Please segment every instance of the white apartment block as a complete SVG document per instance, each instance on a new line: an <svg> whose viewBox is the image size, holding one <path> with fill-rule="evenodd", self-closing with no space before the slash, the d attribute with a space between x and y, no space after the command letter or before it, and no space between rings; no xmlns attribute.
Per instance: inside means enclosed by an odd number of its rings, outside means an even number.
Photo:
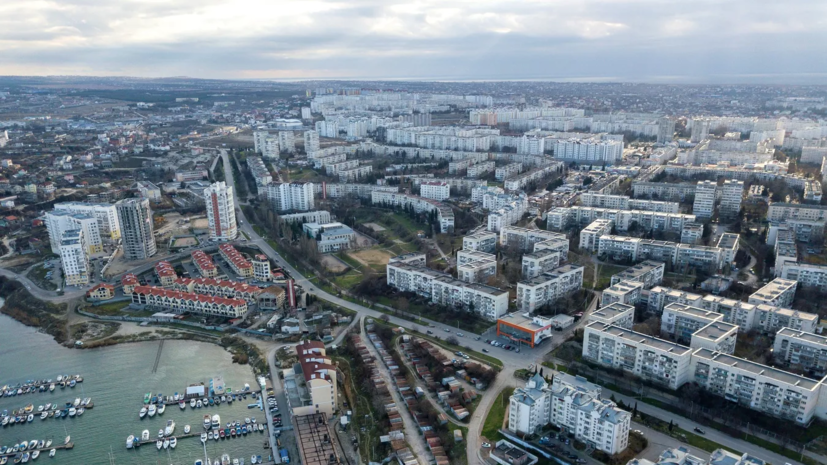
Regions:
<svg viewBox="0 0 827 465"><path fill-rule="evenodd" d="M827 206L799 204L777 203L771 203L767 213L767 220L771 222L781 222L788 219L812 221L819 221L827 219Z"/></svg>
<svg viewBox="0 0 827 465"><path fill-rule="evenodd" d="M83 233L82 238L86 253L90 255L104 251L98 220L89 214L73 213L66 211L53 211L46 213L45 220L45 224L48 232L53 254L59 254L64 232L70 230L81 229Z"/></svg>
<svg viewBox="0 0 827 465"><path fill-rule="evenodd" d="M472 129L425 127L414 127L412 128L389 128L386 132L386 140L390 143L396 145L412 145L424 148L463 151L487 151L491 148L492 136L499 135L499 130L493 129Z"/></svg>
<svg viewBox="0 0 827 465"><path fill-rule="evenodd" d="M420 186L420 196L438 201L442 201L450 198L450 188L448 184L444 182L423 182Z"/></svg>
<svg viewBox="0 0 827 465"><path fill-rule="evenodd" d="M280 150L286 153L293 153L296 151L295 146L295 135L293 131L279 131L277 136Z"/></svg>
<svg viewBox="0 0 827 465"><path fill-rule="evenodd" d="M694 195L697 184L681 184L665 183L643 182L633 182L632 186L634 197L647 197L656 198L659 200L683 200L690 195Z"/></svg>
<svg viewBox="0 0 827 465"><path fill-rule="evenodd" d="M524 216L525 212L524 203L516 201L511 205L507 205L489 213L487 219L487 230L493 232L499 232L503 227L512 225L518 222Z"/></svg>
<svg viewBox="0 0 827 465"><path fill-rule="evenodd" d="M110 240L118 240L121 236L120 225L115 205L111 204L97 204L77 202L68 202L64 203L56 203L54 206L54 211L67 211L75 213L90 215L96 218L98 222L101 235L108 235Z"/></svg>
<svg viewBox="0 0 827 465"><path fill-rule="evenodd" d="M631 329L634 323L634 314L635 308L634 306L618 302L616 302L597 309L589 314L588 321L591 322L595 321L600 322L606 325L611 325L627 329Z"/></svg>
<svg viewBox="0 0 827 465"><path fill-rule="evenodd" d="M247 158L247 164L255 181L257 187L262 188L262 189L272 182L272 176L269 169L265 164L261 157L251 156Z"/></svg>
<svg viewBox="0 0 827 465"><path fill-rule="evenodd" d="M271 265L267 256L263 254L257 254L251 259L251 263L253 266L253 275L255 280L264 282L271 281L273 277L271 270Z"/></svg>
<svg viewBox="0 0 827 465"><path fill-rule="evenodd" d="M533 278L560 266L561 260L561 255L559 251L550 249L545 249L530 253L527 253L522 256L522 275L523 279L528 279Z"/></svg>
<svg viewBox="0 0 827 465"><path fill-rule="evenodd" d="M343 183L348 183L357 182L362 179L370 175L373 169L372 165L367 164L351 168L340 170L338 173L339 181Z"/></svg>
<svg viewBox="0 0 827 465"><path fill-rule="evenodd" d="M773 355L776 361L804 370L816 376L824 376L827 371L827 337L812 333L787 328L783 328L776 334L773 349Z"/></svg>
<svg viewBox="0 0 827 465"><path fill-rule="evenodd" d="M438 220L440 225L440 232L446 233L454 229L454 215L451 208L437 201L409 194L378 191L371 192L371 201L373 205L386 205L389 207L411 205L416 213L436 211Z"/></svg>
<svg viewBox="0 0 827 465"><path fill-rule="evenodd" d="M327 170L327 166L336 164L347 160L347 153L335 153L329 155L313 158L314 169L318 169L325 168L325 173L329 174Z"/></svg>
<svg viewBox="0 0 827 465"><path fill-rule="evenodd" d="M349 160L345 160L337 161L338 162L325 163L323 166L325 170L325 174L329 176L339 176L340 172L354 168L358 167L360 165L360 161L356 159ZM331 157L326 157L323 159L319 159L319 161L327 161L325 160ZM340 154L331 156L333 157L337 157L345 154Z"/></svg>
<svg viewBox="0 0 827 465"><path fill-rule="evenodd" d="M296 222L307 223L316 223L323 224L331 222L331 214L327 211L319 210L321 211L312 211L281 215L279 216L279 220L288 223Z"/></svg>
<svg viewBox="0 0 827 465"><path fill-rule="evenodd" d="M820 164L825 156L827 156L827 147L811 146L804 146L801 150L801 154L800 163L805 163Z"/></svg>
<svg viewBox="0 0 827 465"><path fill-rule="evenodd" d="M740 235L735 233L725 233L721 235L716 247L722 250L724 255L723 260L725 264L732 264L738 251L739 245L739 239Z"/></svg>
<svg viewBox="0 0 827 465"><path fill-rule="evenodd" d="M664 340L632 331L624 328L607 325L596 321L587 324L585 330L582 357L594 363L629 372L647 381L675 390L690 380L690 366L692 353L690 348Z"/></svg>
<svg viewBox="0 0 827 465"><path fill-rule="evenodd" d="M720 207L719 212L722 217L736 217L740 211L742 201L744 193L744 181L734 180L725 180L721 189ZM697 198L697 189L696 191L696 200Z"/></svg>
<svg viewBox="0 0 827 465"><path fill-rule="evenodd" d="M780 307L764 304L755 304L756 313L754 323L755 328L767 334L773 334L785 327L798 330L814 333L818 325L819 318L816 314Z"/></svg>
<svg viewBox="0 0 827 465"><path fill-rule="evenodd" d="M528 379L525 388L516 388L509 400L510 406L508 428L512 433L527 434L533 434L550 422L551 398L551 391L542 377L537 374Z"/></svg>
<svg viewBox="0 0 827 465"><path fill-rule="evenodd" d="M692 306L706 308L707 310L718 311L718 310L701 306L704 296L688 292L660 286L656 286L649 291L649 297L647 303L649 314L660 315L665 307L670 304L675 302ZM735 303L738 301L731 301Z"/></svg>
<svg viewBox="0 0 827 465"><path fill-rule="evenodd" d="M593 139L579 139L557 140L552 146L555 159L597 165L603 164L610 165L619 163L622 159L623 147L623 142L614 140L600 140L592 138Z"/></svg>
<svg viewBox="0 0 827 465"><path fill-rule="evenodd" d="M547 214L547 227L556 230L561 230L573 225L582 227L598 219L608 219L614 221L614 226L620 231L627 231L635 222L643 231L656 230L671 232L681 232L685 224L697 221L695 215L689 214L654 212L655 211L610 209L595 207L575 206L571 207L556 207Z"/></svg>
<svg viewBox="0 0 827 465"><path fill-rule="evenodd" d="M457 276L459 280L470 283L485 283L491 277L496 276L497 272L497 266L496 255L484 252L468 250L459 250L456 255L457 271Z"/></svg>
<svg viewBox="0 0 827 465"><path fill-rule="evenodd" d="M499 238L499 235L493 232L481 231L470 235L463 237L463 249L484 252L493 254L496 250L496 246Z"/></svg>
<svg viewBox="0 0 827 465"><path fill-rule="evenodd" d="M712 181L699 181L696 186L695 193L695 197L693 207L693 214L699 218L711 218L714 212L717 193L717 184Z"/></svg>
<svg viewBox="0 0 827 465"><path fill-rule="evenodd" d="M691 341L693 336L697 331L713 322L723 321L723 314L688 305L677 302L673 302L665 306L661 318L661 332L668 335L680 343L688 345Z"/></svg>
<svg viewBox="0 0 827 465"><path fill-rule="evenodd" d="M290 183L272 183L267 186L267 195L270 203L276 211L306 211L313 210L315 206L314 195L314 184L309 182L294 182Z"/></svg>
<svg viewBox="0 0 827 465"><path fill-rule="evenodd" d="M495 173L495 179L498 181L502 181L507 178L520 173L523 168L522 163L516 162L518 163L510 163L506 165L496 168Z"/></svg>
<svg viewBox="0 0 827 465"><path fill-rule="evenodd" d="M512 244L517 244L517 247L526 252L534 250L534 245L538 243L554 239L565 239L567 245L569 241L564 234L536 229L530 229L513 226L507 226L500 229L500 240L501 246L506 247Z"/></svg>
<svg viewBox="0 0 827 465"><path fill-rule="evenodd" d="M589 207L594 207L612 209L616 209L629 210L630 197L621 195L601 194L593 192L584 192L580 194L580 201L582 206Z"/></svg>
<svg viewBox="0 0 827 465"><path fill-rule="evenodd" d="M613 220L605 219L597 219L580 231L580 239L579 248L594 253L599 249L600 238L601 236L611 234L611 230L614 224Z"/></svg>
<svg viewBox="0 0 827 465"><path fill-rule="evenodd" d="M569 240L564 236L562 237L558 237L535 243L533 247L533 252L539 252L545 250L551 250L559 252L561 262L567 260L569 247Z"/></svg>
<svg viewBox="0 0 827 465"><path fill-rule="evenodd" d="M477 203L481 203L487 194L498 195L505 193L504 189L496 186L476 186L471 189L471 201Z"/></svg>
<svg viewBox="0 0 827 465"><path fill-rule="evenodd" d="M64 282L66 286L81 286L89 284L91 272L89 262L89 257L86 248L82 229L70 229L62 232L58 253L60 257L64 278Z"/></svg>
<svg viewBox="0 0 827 465"><path fill-rule="evenodd" d="M765 304L780 307L790 307L794 299L797 286L797 281L780 278L775 278L757 291L749 296L748 303L755 304Z"/></svg>
<svg viewBox="0 0 827 465"><path fill-rule="evenodd" d="M734 356L702 348L696 350L692 355L691 377L696 383L709 392L741 405L767 414L807 426L816 412L820 390L822 383L817 381Z"/></svg>
<svg viewBox="0 0 827 465"><path fill-rule="evenodd" d="M822 199L823 193L821 182L814 180L809 180L805 182L804 189L804 194L803 198L805 202L816 203L820 203Z"/></svg>
<svg viewBox="0 0 827 465"><path fill-rule="evenodd" d="M204 190L204 197L209 228L210 240L217 241L230 241L236 239L238 232L235 213L234 192L232 187L222 181L211 184L208 188Z"/></svg>
<svg viewBox="0 0 827 465"><path fill-rule="evenodd" d="M358 184L352 183L346 184L330 183L322 183L322 185L314 185L314 190L324 198L339 198L349 196L354 196L362 198L371 198L372 193L375 191L394 193L398 193L399 189L398 186L391 186L371 184Z"/></svg>
<svg viewBox="0 0 827 465"><path fill-rule="evenodd" d="M640 299L644 288L643 283L631 281L621 281L609 287L602 292L601 305L605 306L617 303L631 305L635 305Z"/></svg>
<svg viewBox="0 0 827 465"><path fill-rule="evenodd" d="M646 260L622 271L612 276L610 285L614 285L622 281L630 281L641 282L646 290L661 283L665 272L665 263L656 261Z"/></svg>
<svg viewBox="0 0 827 465"><path fill-rule="evenodd" d="M681 267L689 266L700 267L717 270L722 266L723 250L716 247L709 247L660 241L623 236L603 235L599 240L598 255L620 260L627 259L633 261L652 260L668 262Z"/></svg>
<svg viewBox="0 0 827 465"><path fill-rule="evenodd" d="M479 163L468 166L466 172L466 176L470 178L478 178L484 176L488 173L495 171L495 161L485 161Z"/></svg>
<svg viewBox="0 0 827 465"><path fill-rule="evenodd" d="M272 160L278 159L281 153L279 145L279 137L267 134L267 137L263 141L259 151L262 155L262 158Z"/></svg>
<svg viewBox="0 0 827 465"><path fill-rule="evenodd" d="M563 163L554 163L546 166L535 168L526 172L506 178L503 186L506 191L517 191L525 189L530 183L537 182L556 172L562 171L563 167Z"/></svg>
<svg viewBox="0 0 827 465"><path fill-rule="evenodd" d="M320 150L320 146L319 135L317 131L313 130L308 130L303 133L305 153L309 154L314 153Z"/></svg>
<svg viewBox="0 0 827 465"><path fill-rule="evenodd" d="M827 291L827 266L803 263L796 262L790 263L784 263L780 276L782 278L796 281L805 287L813 287L823 291Z"/></svg>
<svg viewBox="0 0 827 465"><path fill-rule="evenodd" d="M517 286L517 308L521 311L530 313L541 306L554 301L570 293L582 288L584 267L572 265L565 265L553 270L534 277L520 281Z"/></svg>
<svg viewBox="0 0 827 465"><path fill-rule="evenodd" d="M733 324L720 321L716 321L705 326L691 335L690 348L695 349L704 348L716 352L731 354L735 351L737 336L739 330L739 326Z"/></svg>
<svg viewBox="0 0 827 465"><path fill-rule="evenodd" d="M675 202L661 201L638 199L630 199L629 204L629 209L634 210L650 211L662 213L672 213L676 214L679 213L679 203Z"/></svg>

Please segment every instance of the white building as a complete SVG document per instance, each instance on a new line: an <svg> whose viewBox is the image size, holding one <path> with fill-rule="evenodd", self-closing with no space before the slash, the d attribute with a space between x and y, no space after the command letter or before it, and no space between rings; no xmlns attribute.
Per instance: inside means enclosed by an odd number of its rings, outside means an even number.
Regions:
<svg viewBox="0 0 827 465"><path fill-rule="evenodd" d="M717 246L718 248L723 250L724 255L723 260L725 264L731 264L735 261L735 257L738 251L739 245L739 239L740 235L735 233L723 233L719 239Z"/></svg>
<svg viewBox="0 0 827 465"><path fill-rule="evenodd" d="M450 188L448 184L444 182L438 182L423 182L420 186L420 196L438 201L442 201L450 198Z"/></svg>
<svg viewBox="0 0 827 465"><path fill-rule="evenodd" d="M582 357L594 363L629 372L647 381L675 390L690 380L691 349L681 345L616 326L611 326L595 321L586 325L585 330Z"/></svg>
<svg viewBox="0 0 827 465"><path fill-rule="evenodd" d="M776 334L773 349L773 355L776 361L804 370L816 376L824 376L827 371L827 337L813 333L787 328L783 328Z"/></svg>
<svg viewBox="0 0 827 465"><path fill-rule="evenodd" d="M486 283L490 277L496 276L497 272L497 266L496 255L484 252L469 250L459 250L456 255L457 271L457 276L459 280L470 283Z"/></svg>
<svg viewBox="0 0 827 465"><path fill-rule="evenodd" d="M285 222L290 223L294 222L327 224L331 222L331 214L327 211L319 210L317 211L312 211L295 213L291 214L279 215L279 220Z"/></svg>
<svg viewBox="0 0 827 465"><path fill-rule="evenodd" d="M290 183L272 183L267 186L267 193L270 204L278 211L306 211L313 210L315 206L314 195L314 184L309 182L294 182Z"/></svg>
<svg viewBox="0 0 827 465"><path fill-rule="evenodd" d="M601 305L604 306L619 303L630 305L634 305L640 300L644 287L643 283L632 281L621 281L602 291Z"/></svg>
<svg viewBox="0 0 827 465"><path fill-rule="evenodd" d="M522 256L522 275L523 279L529 279L533 278L560 266L561 260L561 254L558 250L544 249L535 252L527 253Z"/></svg>
<svg viewBox="0 0 827 465"><path fill-rule="evenodd" d="M463 237L463 250L471 250L484 252L493 254L496 250L496 246L499 238L499 235L493 232L485 231L482 231Z"/></svg>
<svg viewBox="0 0 827 465"><path fill-rule="evenodd" d="M614 224L614 221L609 219L597 219L585 228L581 230L579 248L594 253L599 249L600 237L604 235L611 234L611 230Z"/></svg>
<svg viewBox="0 0 827 465"><path fill-rule="evenodd" d="M500 240L501 246L506 247L514 243L518 248L524 251L529 251L533 250L534 245L538 243L554 239L565 239L567 245L569 241L564 234L536 229L531 229L512 226L507 226L500 229Z"/></svg>
<svg viewBox="0 0 827 465"><path fill-rule="evenodd" d="M744 194L744 181L734 180L725 180L721 190L720 213L721 217L736 217L740 211L742 199ZM698 194L696 189L696 200Z"/></svg>
<svg viewBox="0 0 827 465"><path fill-rule="evenodd" d="M661 318L661 332L667 334L678 342L684 344L689 344L692 339L692 335L702 328L713 322L719 321L723 321L723 314L715 312L677 302L673 302L665 306Z"/></svg>
<svg viewBox="0 0 827 465"><path fill-rule="evenodd" d="M495 173L495 179L498 181L502 181L509 177L520 173L523 168L522 163L517 162L515 163L510 163L506 165L496 168Z"/></svg>
<svg viewBox="0 0 827 465"><path fill-rule="evenodd" d="M89 262L89 258L84 241L82 229L70 229L62 232L59 250L59 254L64 277L65 286L80 286L89 284L91 272Z"/></svg>
<svg viewBox="0 0 827 465"><path fill-rule="evenodd" d="M623 146L623 142L615 140L581 139L574 138L566 140L556 140L553 146L554 159L597 165L603 164L610 165L618 163L622 160Z"/></svg>
<svg viewBox="0 0 827 465"><path fill-rule="evenodd" d="M780 276L782 278L799 282L803 287L813 287L823 291L827 291L827 266L803 263L796 262L790 263L788 262L783 265Z"/></svg>
<svg viewBox="0 0 827 465"><path fill-rule="evenodd" d="M691 379L707 391L748 408L803 425L807 426L816 412L821 382L727 354L712 351L701 347L692 354Z"/></svg>
<svg viewBox="0 0 827 465"><path fill-rule="evenodd" d="M568 294L582 288L584 267L572 265L565 265L553 270L534 277L520 281L517 286L517 301L516 305L519 311L532 312L539 307L563 297Z"/></svg>
<svg viewBox="0 0 827 465"><path fill-rule="evenodd" d="M327 224L309 223L302 224L303 231L313 238L317 240L317 246L320 253L329 253L343 250L350 249L355 242L356 238L355 233L351 228L341 223L336 222Z"/></svg>
<svg viewBox="0 0 827 465"><path fill-rule="evenodd" d="M711 218L713 215L715 206L717 191L717 184L712 181L699 181L696 186L694 203L693 206L693 214L699 218Z"/></svg>
<svg viewBox="0 0 827 465"><path fill-rule="evenodd" d="M54 206L54 211L65 211L82 214L90 215L96 218L98 222L101 235L108 235L110 240L118 240L121 236L120 225L116 208L114 204L99 204L76 202L67 202L65 203L56 203Z"/></svg>
<svg viewBox="0 0 827 465"><path fill-rule="evenodd" d="M120 200L115 205L120 224L123 252L124 258L128 260L141 260L154 256L157 250L154 234L153 216L149 204L149 199L133 199Z"/></svg>
<svg viewBox="0 0 827 465"><path fill-rule="evenodd" d="M646 260L622 271L612 276L610 285L614 285L623 281L633 281L643 283L644 289L648 289L661 283L663 279L665 268L665 263L656 261Z"/></svg>
<svg viewBox="0 0 827 465"><path fill-rule="evenodd" d="M314 130L308 130L303 133L305 151L308 155L316 152L320 150L319 133ZM309 114L309 108L308 111Z"/></svg>
<svg viewBox="0 0 827 465"><path fill-rule="evenodd" d="M748 302L752 304L765 304L780 307L787 307L791 306L794 299L797 286L797 281L780 278L776 278L771 281L754 293L749 296Z"/></svg>
<svg viewBox="0 0 827 465"><path fill-rule="evenodd" d="M588 322L598 321L606 325L611 325L631 330L634 323L634 314L635 308L634 306L618 302L615 302L595 310L588 315Z"/></svg>
<svg viewBox="0 0 827 465"><path fill-rule="evenodd" d="M235 213L234 192L232 187L222 181L211 184L208 188L204 190L204 197L209 228L210 240L217 241L230 241L236 239L238 232Z"/></svg>
<svg viewBox="0 0 827 465"><path fill-rule="evenodd" d="M95 254L103 251L103 245L98 222L96 218L86 214L55 210L46 214L45 219L45 223L49 236L52 252L56 254L59 254L64 231L79 229L83 230L83 242L87 255Z"/></svg>

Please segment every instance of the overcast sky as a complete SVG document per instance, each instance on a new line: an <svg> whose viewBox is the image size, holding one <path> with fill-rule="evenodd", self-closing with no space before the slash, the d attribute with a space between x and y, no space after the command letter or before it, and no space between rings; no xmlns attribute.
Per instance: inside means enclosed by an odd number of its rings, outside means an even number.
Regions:
<svg viewBox="0 0 827 465"><path fill-rule="evenodd" d="M186 76L208 78L501 79L547 79L739 82L767 80L778 82L827 82L827 0L552 0L470 1L428 0L409 2L381 0L1 0L0 5L0 75L75 75Z"/></svg>

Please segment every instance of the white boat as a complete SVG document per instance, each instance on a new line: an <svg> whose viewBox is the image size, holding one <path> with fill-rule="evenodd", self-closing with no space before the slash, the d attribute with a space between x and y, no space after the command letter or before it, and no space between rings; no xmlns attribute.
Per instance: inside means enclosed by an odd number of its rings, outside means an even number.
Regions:
<svg viewBox="0 0 827 465"><path fill-rule="evenodd" d="M219 431L215 431L214 434L213 438L216 442L217 441L220 439L220 435Z"/></svg>
<svg viewBox="0 0 827 465"><path fill-rule="evenodd" d="M44 419L48 418L48 412L43 412L42 414L41 412L40 419L42 420L46 420Z"/></svg>
<svg viewBox="0 0 827 465"><path fill-rule="evenodd" d="M34 460L38 458L40 454L40 451L38 450L34 450L31 455L31 459Z"/></svg>
<svg viewBox="0 0 827 465"><path fill-rule="evenodd" d="M126 447L127 449L131 449L133 447L135 438L134 435L129 435L126 440Z"/></svg>
<svg viewBox="0 0 827 465"><path fill-rule="evenodd" d="M82 407L78 409L76 413L77 416L82 416L85 411L86 410Z"/></svg>
<svg viewBox="0 0 827 465"><path fill-rule="evenodd" d="M37 449L42 449L44 447L45 441L43 440L39 440L37 444Z"/></svg>
<svg viewBox="0 0 827 465"><path fill-rule="evenodd" d="M217 414L216 414L212 416L212 423L211 421L212 427L215 429L220 428L220 416Z"/></svg>
<svg viewBox="0 0 827 465"><path fill-rule="evenodd" d="M162 404L159 405L157 409L157 414L160 415L164 413L165 411L166 405L162 403Z"/></svg>
<svg viewBox="0 0 827 465"><path fill-rule="evenodd" d="M161 440L157 440L156 442L156 446L158 450L161 450L163 447L163 441Z"/></svg>
<svg viewBox="0 0 827 465"><path fill-rule="evenodd" d="M69 414L68 412L69 417L73 417L75 416L77 411L74 406L69 409Z"/></svg>
<svg viewBox="0 0 827 465"><path fill-rule="evenodd" d="M49 453L49 457L54 457L56 453L56 449L51 449Z"/></svg>
<svg viewBox="0 0 827 465"><path fill-rule="evenodd" d="M164 431L163 429L159 429L158 435L158 439L163 439L164 435Z"/></svg>
<svg viewBox="0 0 827 465"><path fill-rule="evenodd" d="M182 399L179 403L179 407L182 411L183 410L186 408L186 402L183 400Z"/></svg>
<svg viewBox="0 0 827 465"><path fill-rule="evenodd" d="M153 417L155 414L157 410L155 405L150 405L148 409L148 413L147 413L149 417Z"/></svg>
<svg viewBox="0 0 827 465"><path fill-rule="evenodd" d="M189 434L191 429L190 427L191 426L187 424L184 428L184 432L185 434Z"/></svg>
<svg viewBox="0 0 827 465"><path fill-rule="evenodd" d="M167 437L167 439L164 439L163 443L163 447L164 449L168 449L169 447L170 441Z"/></svg>
<svg viewBox="0 0 827 465"><path fill-rule="evenodd" d="M76 398L73 403L74 408L75 407L78 407L80 404L81 400L80 398Z"/></svg>
<svg viewBox="0 0 827 465"><path fill-rule="evenodd" d="M205 429L210 429L212 422L211 424L211 420L210 415L204 415L203 420L203 425Z"/></svg>
<svg viewBox="0 0 827 465"><path fill-rule="evenodd" d="M146 429L142 432L141 437L141 439L144 441L148 441L150 438L150 433L148 429Z"/></svg>
<svg viewBox="0 0 827 465"><path fill-rule="evenodd" d="M177 445L177 439L174 437L173 436L170 440L170 447L174 450Z"/></svg>
<svg viewBox="0 0 827 465"><path fill-rule="evenodd" d="M54 391L55 387L55 383L51 383L49 387L49 391L52 392Z"/></svg>
<svg viewBox="0 0 827 465"><path fill-rule="evenodd" d="M208 434L208 440L212 440L213 438L213 433L214 432L210 431L206 434Z"/></svg>
<svg viewBox="0 0 827 465"><path fill-rule="evenodd" d="M197 408L202 408L203 404L201 400L199 400L201 399L197 400L196 405Z"/></svg>
<svg viewBox="0 0 827 465"><path fill-rule="evenodd" d="M174 420L168 420L164 431L164 435L168 437L169 436L170 436L174 433L175 427L176 425Z"/></svg>
<svg viewBox="0 0 827 465"><path fill-rule="evenodd" d="M67 435L64 442L64 445L68 445L71 439L70 436Z"/></svg>
<svg viewBox="0 0 827 465"><path fill-rule="evenodd" d="M44 410L44 406L43 405L39 405L37 409L37 411L38 413L43 411Z"/></svg>
<svg viewBox="0 0 827 465"><path fill-rule="evenodd" d="M194 399L190 399L190 403L189 403L191 408L195 408L196 406L196 399L192 398Z"/></svg>
<svg viewBox="0 0 827 465"><path fill-rule="evenodd" d="M34 415L33 414L29 414L27 417L27 421L29 422L33 421L34 417Z"/></svg>
<svg viewBox="0 0 827 465"><path fill-rule="evenodd" d="M239 465L239 460L237 459L233 459L233 465Z"/></svg>
<svg viewBox="0 0 827 465"><path fill-rule="evenodd" d="M221 460L221 465L231 465L231 460L229 455L225 453L225 454L222 455Z"/></svg>
<svg viewBox="0 0 827 465"><path fill-rule="evenodd" d="M36 449L37 447L38 442L37 440L33 440L29 442L29 444L28 448L31 450Z"/></svg>
<svg viewBox="0 0 827 465"><path fill-rule="evenodd" d="M208 436L206 432L202 432L201 435L201 442L204 443L207 441Z"/></svg>
<svg viewBox="0 0 827 465"><path fill-rule="evenodd" d="M48 440L47 440L44 447L47 448L49 448L52 444L52 440L50 439Z"/></svg>
<svg viewBox="0 0 827 465"><path fill-rule="evenodd" d="M47 411L51 409L52 405L51 403L47 403L44 409L45 410Z"/></svg>

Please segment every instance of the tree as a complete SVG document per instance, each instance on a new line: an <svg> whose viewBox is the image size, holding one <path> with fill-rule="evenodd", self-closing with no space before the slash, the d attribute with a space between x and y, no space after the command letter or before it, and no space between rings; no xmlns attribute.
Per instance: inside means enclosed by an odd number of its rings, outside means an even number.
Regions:
<svg viewBox="0 0 827 465"><path fill-rule="evenodd" d="M669 432L671 433L673 430L673 422L671 419L668 427Z"/></svg>
<svg viewBox="0 0 827 465"><path fill-rule="evenodd" d="M446 340L447 343L453 345L459 345L459 343L458 339L454 336L449 336Z"/></svg>
<svg viewBox="0 0 827 465"><path fill-rule="evenodd" d="M635 418L637 415L637 402L635 402L635 404L633 408L632 414L632 418Z"/></svg>
<svg viewBox="0 0 827 465"><path fill-rule="evenodd" d="M385 322L389 322L390 318L388 315L384 314L380 316L379 319Z"/></svg>

